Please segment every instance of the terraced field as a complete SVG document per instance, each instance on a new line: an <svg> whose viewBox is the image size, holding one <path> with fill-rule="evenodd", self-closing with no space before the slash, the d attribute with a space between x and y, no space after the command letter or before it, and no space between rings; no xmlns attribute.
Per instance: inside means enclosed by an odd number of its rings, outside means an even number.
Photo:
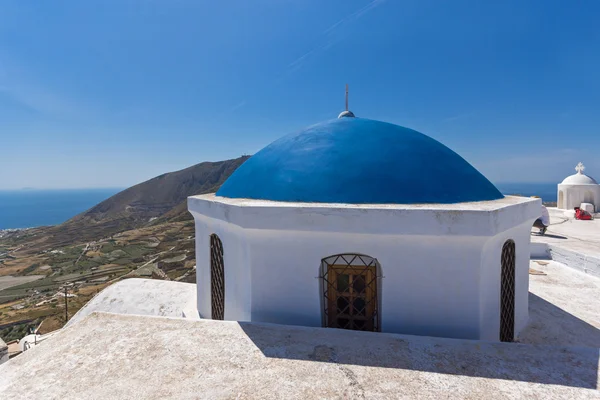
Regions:
<svg viewBox="0 0 600 400"><path fill-rule="evenodd" d="M34 281L38 279L44 278L44 275L17 276L12 276L0 276L0 291L16 286Z"/></svg>
<svg viewBox="0 0 600 400"><path fill-rule="evenodd" d="M44 321L41 333L57 329L65 323L65 287L68 294L67 302L68 314L72 315L104 287L118 280L138 276L160 279L195 281L194 227L191 221L165 223L127 231L94 241L49 249L47 241L41 246L36 246L35 240L44 233L40 228L20 232L0 238L0 335L5 341L22 337L22 333Z"/></svg>

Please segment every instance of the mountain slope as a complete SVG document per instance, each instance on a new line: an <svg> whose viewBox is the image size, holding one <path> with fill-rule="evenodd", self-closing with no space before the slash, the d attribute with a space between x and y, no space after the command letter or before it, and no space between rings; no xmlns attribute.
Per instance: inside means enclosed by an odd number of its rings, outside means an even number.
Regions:
<svg viewBox="0 0 600 400"><path fill-rule="evenodd" d="M245 156L235 159L217 162L204 162L179 171L164 174L124 190L64 223L55 227L53 233L68 240L77 235L80 240L92 240L126 230L143 226L149 223L151 219L160 217L170 211L168 218L184 219L187 215L187 209L184 205L188 196L199 194L215 192L226 179L249 157Z"/></svg>

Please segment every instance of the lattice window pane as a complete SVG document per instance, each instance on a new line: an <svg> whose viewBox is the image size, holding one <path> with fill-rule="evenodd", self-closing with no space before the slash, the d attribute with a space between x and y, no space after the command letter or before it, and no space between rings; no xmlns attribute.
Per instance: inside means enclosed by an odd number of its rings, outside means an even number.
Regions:
<svg viewBox="0 0 600 400"><path fill-rule="evenodd" d="M500 302L501 306L500 319L500 340L504 342L512 342L514 338L515 312L515 242L509 239L504 245L502 249L501 262L501 297Z"/></svg>
<svg viewBox="0 0 600 400"><path fill-rule="evenodd" d="M224 320L225 289L224 274L223 249L222 242L216 234L212 234L210 237L210 249L211 271L211 307L212 319L219 320Z"/></svg>
<svg viewBox="0 0 600 400"><path fill-rule="evenodd" d="M377 289L377 275L376 260L369 257L356 254L344 254L327 258L322 261L322 270L324 305L324 326L343 329L379 331L379 319Z"/></svg>
<svg viewBox="0 0 600 400"><path fill-rule="evenodd" d="M337 277L337 290L342 293L343 292L348 292L349 288L349 280L350 276L346 274L339 274Z"/></svg>
<svg viewBox="0 0 600 400"><path fill-rule="evenodd" d="M353 303L353 307L356 314L356 315L365 316L366 314L366 303L364 298L356 298Z"/></svg>
<svg viewBox="0 0 600 400"><path fill-rule="evenodd" d="M360 292L364 291L366 288L364 276L360 275L357 275L353 281L353 288L355 291Z"/></svg>

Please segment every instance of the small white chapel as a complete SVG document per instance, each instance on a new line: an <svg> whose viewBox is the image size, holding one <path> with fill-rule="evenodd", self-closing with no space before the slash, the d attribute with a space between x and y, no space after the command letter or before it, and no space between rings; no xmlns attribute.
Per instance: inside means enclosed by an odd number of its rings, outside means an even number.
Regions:
<svg viewBox="0 0 600 400"><path fill-rule="evenodd" d="M245 321L497 341L512 341L528 321L529 244L531 226L540 213L540 199L503 196L494 185L463 158L439 142L410 128L357 117L347 109L336 119L319 123L270 143L240 166L216 193L189 197L188 208L196 221L197 303L200 317L221 320Z"/></svg>
<svg viewBox="0 0 600 400"><path fill-rule="evenodd" d="M576 207L580 207L591 213L597 212L600 205L600 185L591 177L583 173L585 167L581 162L575 167L576 173L567 177L558 185L557 208L565 210L572 210Z"/></svg>

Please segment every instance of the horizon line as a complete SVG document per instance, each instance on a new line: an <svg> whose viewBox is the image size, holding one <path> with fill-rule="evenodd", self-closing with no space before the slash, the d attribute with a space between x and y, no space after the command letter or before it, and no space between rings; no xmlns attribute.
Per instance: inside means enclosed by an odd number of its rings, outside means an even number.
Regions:
<svg viewBox="0 0 600 400"><path fill-rule="evenodd" d="M107 190L111 189L118 190L124 190L140 183L136 183L136 184L128 186L109 186L87 187L53 187L49 188L39 187L8 188L0 188L0 192L34 191L58 191L65 190L63 191L72 190ZM558 185L559 182L551 181L495 181L490 180L494 185L511 184L554 184Z"/></svg>

